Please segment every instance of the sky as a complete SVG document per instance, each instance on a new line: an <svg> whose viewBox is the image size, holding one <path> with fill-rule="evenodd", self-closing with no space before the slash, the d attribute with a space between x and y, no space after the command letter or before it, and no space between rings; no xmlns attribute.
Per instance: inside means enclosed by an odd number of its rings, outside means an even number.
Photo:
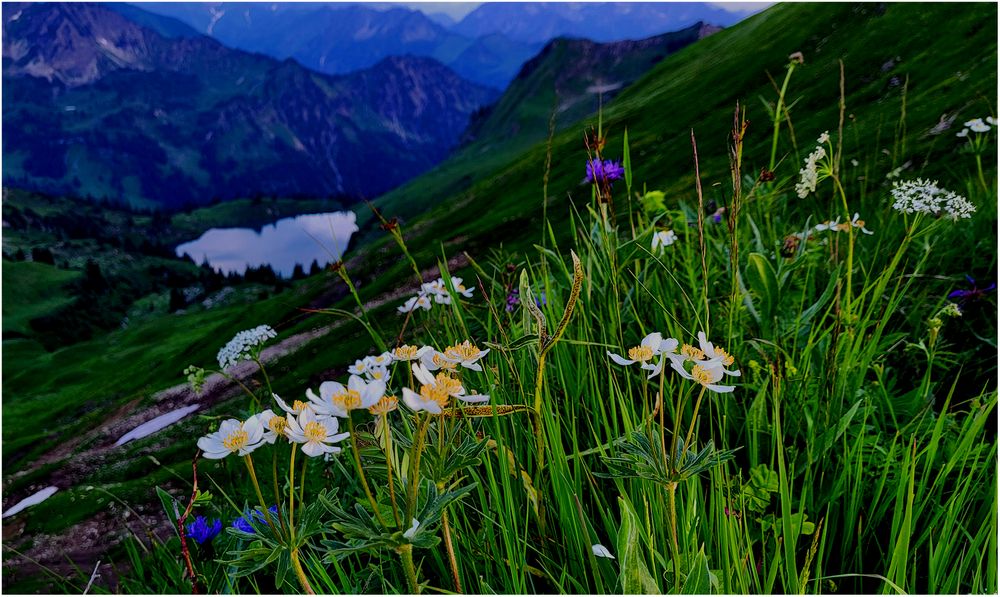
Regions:
<svg viewBox="0 0 1000 597"><path fill-rule="evenodd" d="M482 2L423 2L411 1L398 3L421 11L427 14L436 13L445 13L457 21L479 6ZM753 12L768 7L775 2L710 2L708 3L734 12Z"/></svg>

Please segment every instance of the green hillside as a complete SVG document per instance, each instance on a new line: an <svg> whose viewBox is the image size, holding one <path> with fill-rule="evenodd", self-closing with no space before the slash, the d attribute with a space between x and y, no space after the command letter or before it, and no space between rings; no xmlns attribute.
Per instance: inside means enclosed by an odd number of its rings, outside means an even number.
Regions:
<svg viewBox="0 0 1000 597"><path fill-rule="evenodd" d="M740 100L751 123L745 151L748 172L766 166L772 137L767 104L774 104L790 53L802 52L806 63L795 71L788 92L794 136L784 127L779 147L796 149L782 154L776 176L787 181L796 176L816 137L838 127L839 61L844 62L846 111L844 156L869 155L871 160L858 166L858 176L866 176L872 187L882 183L887 172L910 161L907 175L939 176L947 171L959 145L954 138L955 124L990 111L995 103L997 60L996 6L987 4L781 4L668 57L604 109L603 122L609 138L607 157L620 158L621 136L628 129L637 184L666 191L671 200L690 199L694 193L690 131L695 130L703 158L701 168L706 181L728 180L725 145L735 103ZM515 229L535 230L542 210L540 192L546 149L542 142L525 153L510 155L502 147L489 151L472 148L375 202L387 214L420 221L413 245L424 246L424 240L469 235L473 244L494 240L475 235L501 221ZM554 137L549 192L553 218L566 217L566 193L579 196L589 193L582 185L586 155L581 133L597 123L595 118ZM872 148L892 146L903 113L904 95L906 106L898 155L872 155ZM931 131L943 116L954 119L953 127L936 136ZM489 209L489 218L468 218L468 209ZM427 204L443 204L441 209L422 212Z"/></svg>

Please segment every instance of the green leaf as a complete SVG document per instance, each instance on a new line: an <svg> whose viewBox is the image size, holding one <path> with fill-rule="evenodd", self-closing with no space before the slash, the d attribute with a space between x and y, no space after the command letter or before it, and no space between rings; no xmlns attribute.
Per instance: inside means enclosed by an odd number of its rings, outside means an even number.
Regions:
<svg viewBox="0 0 1000 597"><path fill-rule="evenodd" d="M768 260L761 253L751 253L748 258L746 277L749 287L759 298L763 315L769 322L777 309L780 299L780 289L774 269Z"/></svg>
<svg viewBox="0 0 1000 597"><path fill-rule="evenodd" d="M620 582L623 594L660 594L661 591L650 574L643 559L643 547L640 536L641 526L640 519L629 502L619 496L618 502L621 511L622 521L618 536L617 549L621 563Z"/></svg>
<svg viewBox="0 0 1000 597"><path fill-rule="evenodd" d="M625 182L628 189L631 190L633 178L632 175L630 155L628 133L627 128L624 133L623 150L623 165Z"/></svg>
<svg viewBox="0 0 1000 597"><path fill-rule="evenodd" d="M706 556L702 547L691 563L681 591L682 594L693 594L702 595L711 593L711 577Z"/></svg>

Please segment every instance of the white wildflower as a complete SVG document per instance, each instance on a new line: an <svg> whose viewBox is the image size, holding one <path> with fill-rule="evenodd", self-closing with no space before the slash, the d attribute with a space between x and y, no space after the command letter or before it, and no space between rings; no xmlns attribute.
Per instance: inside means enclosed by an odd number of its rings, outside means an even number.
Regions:
<svg viewBox="0 0 1000 597"><path fill-rule="evenodd" d="M296 418L288 418L287 435L291 441L302 445L302 452L311 457L341 452L341 448L331 445L349 437L349 433L337 433L339 429L338 419L330 417L326 418L320 418L311 410L306 409Z"/></svg>
<svg viewBox="0 0 1000 597"><path fill-rule="evenodd" d="M272 394L272 395L282 410L291 415L296 416L306 409L310 408L310 403L297 400L295 400L291 407L286 403L276 394ZM312 393L311 390L307 390L306 394L308 398Z"/></svg>
<svg viewBox="0 0 1000 597"><path fill-rule="evenodd" d="M456 398L468 403L481 403L489 400L489 395L468 394L458 379L452 377L445 372L438 373L435 377L424 365L413 363L412 368L414 376L421 384L419 393L415 392L408 388L402 388L403 399L409 408L415 411L426 411L433 414L441 414L450 402L451 398Z"/></svg>
<svg viewBox="0 0 1000 597"><path fill-rule="evenodd" d="M369 356L365 358L365 362L369 364L369 366L389 366L393 361L393 356L391 352L386 351L378 355Z"/></svg>
<svg viewBox="0 0 1000 597"><path fill-rule="evenodd" d="M240 456L246 456L263 444L264 430L257 415L244 422L234 419L227 419L221 423L218 431L198 439L197 445L203 452L205 457L211 459L220 459L236 452Z"/></svg>
<svg viewBox="0 0 1000 597"><path fill-rule="evenodd" d="M664 231L659 231L655 232L652 238L652 244L651 249L653 253L657 252L657 248L662 249L674 244L677 240L677 234L672 230L668 230Z"/></svg>
<svg viewBox="0 0 1000 597"><path fill-rule="evenodd" d="M218 352L217 358L220 368L224 369L242 361L258 357L262 345L269 339L276 337L276 333L269 325L261 325L252 329L239 332Z"/></svg>
<svg viewBox="0 0 1000 597"><path fill-rule="evenodd" d="M468 340L459 344L452 346L448 346L443 352L441 358L446 361L460 365L464 368L478 371L482 370L481 366L476 362L489 353L490 349L482 350Z"/></svg>
<svg viewBox="0 0 1000 597"><path fill-rule="evenodd" d="M388 367L381 365L377 365L368 368L365 373L366 379L370 381L380 381L384 383L388 382L390 375Z"/></svg>
<svg viewBox="0 0 1000 597"><path fill-rule="evenodd" d="M937 181L932 182L922 179L916 179L908 181L896 183L891 192L894 199L893 208L907 214L922 214L935 215L946 214L954 220L961 218L970 218L976 210L975 206L963 197L937 186Z"/></svg>
<svg viewBox="0 0 1000 597"><path fill-rule="evenodd" d="M346 418L351 410L366 409L375 404L383 395L385 391L385 383L381 381L365 382L362 378L352 375L349 379L347 387L337 382L329 381L323 382L319 388L319 396L310 390L306 392L313 410L322 417L335 417Z"/></svg>
<svg viewBox="0 0 1000 597"><path fill-rule="evenodd" d="M829 131L823 131L825 132L821 134L817 140L818 144L824 144L828 143L830 139L829 135Z"/></svg>
<svg viewBox="0 0 1000 597"><path fill-rule="evenodd" d="M966 122L963 124L967 127L973 132L980 133L984 133L989 132L991 126L984 122L982 118L977 118Z"/></svg>
<svg viewBox="0 0 1000 597"><path fill-rule="evenodd" d="M986 123L987 123L992 126L996 126L997 122L995 118L991 116L989 116L985 118Z"/></svg>
<svg viewBox="0 0 1000 597"><path fill-rule="evenodd" d="M264 430L263 437L263 441L270 444L274 444L279 437L286 437L286 432L288 420L285 416L280 416L274 413L271 409L268 409L257 415L260 425Z"/></svg>
<svg viewBox="0 0 1000 597"><path fill-rule="evenodd" d="M965 128L956 134L957 137L964 138L968 137L969 133L969 128Z"/></svg>
<svg viewBox="0 0 1000 597"><path fill-rule="evenodd" d="M419 308L425 310L429 310L432 306L431 300L426 295L420 294L421 295L414 296L410 298L402 305L396 309L401 313L411 312Z"/></svg>
<svg viewBox="0 0 1000 597"><path fill-rule="evenodd" d="M720 360L696 361L690 372L687 371L680 360L671 359L671 366L684 378L695 381L711 391L719 393L728 393L735 390L735 386L725 385L720 385L716 382L720 382L727 371Z"/></svg>
<svg viewBox="0 0 1000 597"><path fill-rule="evenodd" d="M429 346L423 346L419 348L408 345L403 345L396 348L392 351L392 356L395 361L410 361L418 359L429 352L433 352L433 348Z"/></svg>
<svg viewBox="0 0 1000 597"><path fill-rule="evenodd" d="M821 144L805 159L805 167L800 170L800 179L796 186L796 191L799 198L806 198L810 193L815 192L819 177L817 166L819 161L826 157L826 150Z"/></svg>

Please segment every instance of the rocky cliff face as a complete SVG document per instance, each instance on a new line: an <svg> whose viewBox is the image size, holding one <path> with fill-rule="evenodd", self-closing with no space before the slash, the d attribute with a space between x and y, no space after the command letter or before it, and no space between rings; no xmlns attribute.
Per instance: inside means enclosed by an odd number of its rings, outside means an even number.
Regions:
<svg viewBox="0 0 1000 597"><path fill-rule="evenodd" d="M314 73L291 60L281 61L227 48L206 36L166 37L98 4L3 5L4 120L4 182L52 192L82 194L166 206L259 194L370 196L387 190L435 165L454 146L471 113L495 98L495 91L468 82L432 59L407 57L386 59L371 68L341 76Z"/></svg>

